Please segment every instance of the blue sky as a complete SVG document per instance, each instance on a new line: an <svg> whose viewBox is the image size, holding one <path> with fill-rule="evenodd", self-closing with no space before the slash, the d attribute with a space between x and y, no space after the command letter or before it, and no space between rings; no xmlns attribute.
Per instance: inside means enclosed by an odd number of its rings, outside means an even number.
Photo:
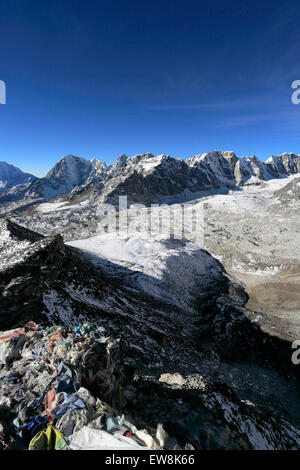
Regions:
<svg viewBox="0 0 300 470"><path fill-rule="evenodd" d="M300 5L298 1L274 2L212 1L142 1L44 0L0 0L0 33L1 45L0 78L7 84L7 105L0 105L0 159L41 176L63 155L70 153L87 158L97 157L111 164L122 152L131 155L150 151L156 154L165 153L184 158L214 149L233 150L238 156L255 154L263 159L286 151L300 153L300 107L291 103L291 82L300 78Z"/></svg>

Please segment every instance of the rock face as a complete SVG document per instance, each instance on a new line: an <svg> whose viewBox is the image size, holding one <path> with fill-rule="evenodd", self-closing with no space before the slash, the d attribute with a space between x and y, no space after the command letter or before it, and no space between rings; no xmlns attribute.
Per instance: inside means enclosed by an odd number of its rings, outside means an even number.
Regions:
<svg viewBox="0 0 300 470"><path fill-rule="evenodd" d="M288 175L295 174L300 172L300 161L299 156L292 153L285 153L280 156L271 156L265 163L269 169L273 177L283 177Z"/></svg>
<svg viewBox="0 0 300 470"><path fill-rule="evenodd" d="M60 266L63 261L63 242L60 236L50 237L46 239L32 232L28 231L24 237L25 231L14 224L9 222L5 223L1 222L1 260L0 283L1 287L0 314L0 323L2 328L13 326L19 323L21 319L29 320L29 318L37 319L42 309L42 304L43 292L48 282L58 276Z"/></svg>
<svg viewBox="0 0 300 470"><path fill-rule="evenodd" d="M251 182L255 184L264 181L276 178L283 178L300 172L300 156L298 155L285 153L279 156L272 156L264 162L261 162L256 156L250 157L243 157L238 160L235 167L235 177L238 185L243 185Z"/></svg>
<svg viewBox="0 0 300 470"><path fill-rule="evenodd" d="M76 157L72 155L67 155L60 160L48 173L44 178L42 183L47 183L48 187L43 188L44 192L44 198L49 199L64 194L70 191L75 187L80 185L86 182L93 168L90 162L82 158Z"/></svg>
<svg viewBox="0 0 300 470"><path fill-rule="evenodd" d="M239 159L236 156L233 152L212 151L206 154L198 155L187 160L187 165L192 168L191 177L200 182L200 188L207 189L220 188L225 187L232 188L236 186L234 175L234 169Z"/></svg>
<svg viewBox="0 0 300 470"><path fill-rule="evenodd" d="M12 187L20 184L24 184L32 182L37 178L30 174L22 172L21 170L5 162L0 162L0 192L3 192L8 189Z"/></svg>
<svg viewBox="0 0 300 470"><path fill-rule="evenodd" d="M79 182L76 182L76 180L67 179L65 175L63 179L68 181L68 182L72 188L68 191L70 199L83 192L92 186L100 182L104 177L106 173L107 168L105 163L95 158L88 162L83 159L80 159L84 169L84 174L79 177ZM72 172L73 176L77 174L76 167ZM62 193L65 194L66 192Z"/></svg>
<svg viewBox="0 0 300 470"><path fill-rule="evenodd" d="M266 164L262 162L255 156L251 158L245 157L240 158L236 164L234 171L235 178L238 185L243 185L252 182L266 180L271 178L271 174L270 170Z"/></svg>

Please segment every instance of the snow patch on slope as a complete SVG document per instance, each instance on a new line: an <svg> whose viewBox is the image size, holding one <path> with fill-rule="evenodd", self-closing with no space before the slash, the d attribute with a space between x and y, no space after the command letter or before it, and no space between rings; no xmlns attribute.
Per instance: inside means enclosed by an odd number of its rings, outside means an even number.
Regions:
<svg viewBox="0 0 300 470"><path fill-rule="evenodd" d="M207 288L210 275L217 276L222 273L222 268L218 261L201 249L193 241L169 239L162 235L153 235L144 232L127 235L120 233L107 233L86 239L69 242L68 245L79 248L84 251L95 256L96 258L105 259L131 270L132 278L140 288L149 294L178 304L189 310L196 291L198 295Z"/></svg>

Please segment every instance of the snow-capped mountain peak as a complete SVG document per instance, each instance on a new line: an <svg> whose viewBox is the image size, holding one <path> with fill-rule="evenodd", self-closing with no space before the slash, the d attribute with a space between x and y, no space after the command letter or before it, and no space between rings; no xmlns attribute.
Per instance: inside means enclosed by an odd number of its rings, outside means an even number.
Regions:
<svg viewBox="0 0 300 470"><path fill-rule="evenodd" d="M107 167L106 163L96 158L94 158L90 160L91 167L93 172L98 175L104 175L102 174L106 171Z"/></svg>
<svg viewBox="0 0 300 470"><path fill-rule="evenodd" d="M87 187L101 180L106 171L106 164L97 159L94 159L90 161L83 158L68 154L60 159L48 173L42 178L37 178L33 177L24 179L20 181L16 181L14 185L9 186L10 190L3 192L2 201L18 201L24 199L27 205L29 200L40 202L58 197L71 192L75 188L85 186Z"/></svg>
<svg viewBox="0 0 300 470"><path fill-rule="evenodd" d="M54 180L60 179L64 178L66 183L73 187L79 184L85 174L87 175L90 171L90 162L82 158L71 155L67 155L60 160L55 165L48 173L45 178L49 181Z"/></svg>
<svg viewBox="0 0 300 470"><path fill-rule="evenodd" d="M3 161L0 161L0 192L4 191L16 185L21 184L27 183L35 180L37 178L31 174L25 173L18 168Z"/></svg>

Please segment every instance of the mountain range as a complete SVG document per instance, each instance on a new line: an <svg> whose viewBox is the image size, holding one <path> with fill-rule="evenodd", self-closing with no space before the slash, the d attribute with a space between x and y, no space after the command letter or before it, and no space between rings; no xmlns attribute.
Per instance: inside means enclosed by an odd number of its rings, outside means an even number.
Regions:
<svg viewBox="0 0 300 470"><path fill-rule="evenodd" d="M238 158L234 152L228 151L212 151L191 157L186 160L165 155L155 156L151 153L141 154L131 157L122 154L110 167L96 158L89 160L71 155L64 156L43 178L37 178L5 163L0 163L0 205L10 202L23 201L27 204L34 204L44 202L59 197L61 201L68 201L74 203L81 202L85 200L96 200L100 203L109 202L115 203L119 195L127 195L130 201L148 204L162 202L183 202L212 191L226 191L248 185L258 185L267 180L286 177L300 172L300 156L292 153L286 153L279 156L272 156L264 163L255 156Z"/></svg>

